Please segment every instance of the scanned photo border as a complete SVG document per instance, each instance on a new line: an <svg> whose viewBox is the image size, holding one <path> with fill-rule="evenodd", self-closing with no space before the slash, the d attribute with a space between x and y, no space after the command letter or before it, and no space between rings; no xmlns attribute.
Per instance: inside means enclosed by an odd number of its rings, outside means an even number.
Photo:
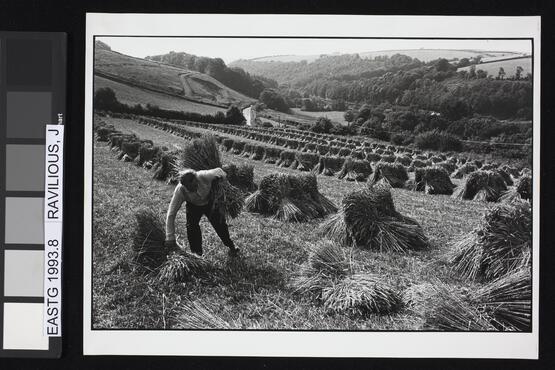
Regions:
<svg viewBox="0 0 555 370"><path fill-rule="evenodd" d="M94 328L92 323L93 287L92 277L94 274L92 261L93 243L94 238L91 227L90 260L90 295L84 295L85 302L90 298L90 317L85 318L85 323L90 319L90 326L88 330L92 333L106 333L110 332L119 333L124 336L136 333L159 335L183 332L190 332L200 335L204 332L216 332L228 334L246 332L261 334L267 333L300 334L334 333L338 335L362 334L367 333L378 334L382 333L403 334L407 336L433 334L453 336L473 334L478 335L485 334L494 337L506 334L512 334L516 337L520 335L531 335L536 344L539 327L538 317L533 313L539 306L538 285L539 272L534 270L539 268L539 260L535 261L534 249L537 249L537 258L539 259L539 247L540 235L533 232L539 229L539 220L535 217L535 212L540 212L539 204L540 148L539 138L541 131L539 112L540 87L536 83L536 67L537 57L535 47L535 42L540 40L539 29L536 35L529 37L438 37L416 36L407 37L391 36L370 37L360 36L316 36L304 35L300 36L282 35L269 35L265 36L251 35L182 35L170 34L166 35L160 34L141 35L100 33L91 35L87 34L87 41L91 36L93 55L88 55L86 63L92 63L91 77L92 81L86 85L86 96L90 101L90 108L85 112L90 111L90 123L86 124L85 135L86 139L92 139L93 132L92 127L94 108L92 104L92 94L94 94L94 58L96 47L95 43L96 39L101 37L122 38L191 38L262 39L363 39L408 40L526 40L531 42L531 62L533 99L532 108L532 122L533 126L532 143L533 158L532 163L532 187L533 191L532 212L532 271L531 275L532 285L531 330L525 331L452 331L430 330L345 330L315 329L309 330L301 329L181 329L129 328ZM87 202L86 196L90 195L91 223L92 227L93 195L92 164L91 167L91 179L85 178L85 184L90 183L89 195L85 191L85 202ZM94 164L94 149L91 141L86 143L85 152L90 149L90 156L85 155L85 162L90 161ZM527 355L513 356L509 355L502 358L534 358ZM461 357L469 357L463 348ZM132 14L119 14L119 16L135 16ZM168 14L152 14L152 16L164 16ZM427 16L409 16L416 18L424 18ZM245 356L244 352L232 355ZM453 17L457 18L481 18L479 17ZM337 17L347 18L350 16L337 15ZM84 339L84 348L86 353L87 345ZM97 16L102 14L89 14L87 16ZM90 354L101 354L94 351L90 351ZM393 357L390 353L383 357ZM353 354L346 354L347 357L353 357ZM412 357L424 357L419 354ZM539 17L523 17L527 18L538 18L539 25ZM319 354L323 356L331 356L328 354ZM496 18L511 18L509 17L492 17ZM449 18L449 16L442 16L441 18ZM452 357L441 355L437 357ZM502 357L498 355L493 355L497 358ZM187 354L185 353L175 353L170 354ZM85 339L88 337L85 331Z"/></svg>
<svg viewBox="0 0 555 370"><path fill-rule="evenodd" d="M249 39L255 38L262 39L367 39L374 39L419 40L423 39L430 40L510 40L531 41L532 75L534 75L534 38L463 38L441 37L430 38L416 37L331 37L290 36L286 37L276 36L271 37L261 36L258 37L248 36L159 36L131 35L127 36L119 35L93 35L93 52L96 56L96 39L105 37L138 38L178 38L182 39L193 38L215 38L238 39L236 38ZM201 329L179 328L160 329L156 328L95 328L91 319L91 331L107 331L122 330L131 331L135 330L146 331L196 331L200 330L205 331L241 331L274 332L288 331L297 332L394 332L398 333L409 332L461 333L460 331L454 331L432 330L427 329L421 330L352 330L330 329L224 329L205 328ZM529 330L523 331L463 331L462 333L504 333L510 334L519 333L532 333L532 325ZM93 217L94 211L94 191L91 197L91 218ZM94 250L94 244L95 234L91 235L91 256ZM90 304L91 312L93 311L94 299L92 295ZM532 190L534 188L535 177L532 169ZM94 292L94 283L92 277L91 279L91 292ZM90 270L93 277L95 272L94 265L93 263ZM534 208L532 203L532 225L534 222ZM534 286L534 275L532 272L531 277L532 287ZM532 305L531 307L531 323L534 319ZM534 135L532 135L532 152L534 149ZM534 271L534 259L532 258L531 270ZM91 123L94 118L94 103L93 105ZM95 83L93 77L92 91L95 91ZM532 78L532 91L534 91L534 79ZM94 165L94 149L92 152L92 161ZM94 137L94 132L85 133ZM532 232L532 246L534 243L534 235ZM532 302L534 301L534 293L532 288ZM94 171L91 178L94 185ZM534 122L534 113L533 111L532 122Z"/></svg>

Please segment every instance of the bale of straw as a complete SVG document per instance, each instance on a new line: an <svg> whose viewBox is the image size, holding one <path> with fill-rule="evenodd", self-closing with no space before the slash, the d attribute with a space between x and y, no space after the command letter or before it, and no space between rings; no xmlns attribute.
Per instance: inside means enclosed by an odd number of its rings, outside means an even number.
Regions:
<svg viewBox="0 0 555 370"><path fill-rule="evenodd" d="M492 318L487 313L483 312L473 305L459 292L451 287L444 284L437 284L432 298L428 299L425 306L422 315L424 319L424 329L431 330L454 331L496 331L497 329L492 323Z"/></svg>
<svg viewBox="0 0 555 370"><path fill-rule="evenodd" d="M331 281L341 279L349 275L352 267L349 258L343 248L330 241L322 241L309 247L309 254L307 262L302 265L300 270L293 278L291 283L295 292L303 294L310 294L320 298L323 289L330 285Z"/></svg>
<svg viewBox="0 0 555 370"><path fill-rule="evenodd" d="M380 161L384 163L394 163L396 159L396 156L392 155L386 155L385 153L381 156L381 160Z"/></svg>
<svg viewBox="0 0 555 370"><path fill-rule="evenodd" d="M234 164L228 164L221 167L226 172L228 181L234 186L241 190L245 192L250 192L255 191L257 187L254 181L254 165L242 164L238 166Z"/></svg>
<svg viewBox="0 0 555 370"><path fill-rule="evenodd" d="M326 176L333 176L339 171L340 171L344 163L345 159L344 157L328 156L324 157L322 164L323 166L321 173L322 174Z"/></svg>
<svg viewBox="0 0 555 370"><path fill-rule="evenodd" d="M235 141L232 146L232 150L231 148L232 153L237 155L241 153L242 153L243 150L246 144L244 141Z"/></svg>
<svg viewBox="0 0 555 370"><path fill-rule="evenodd" d="M531 175L522 175L517 181L515 185L516 191L520 194L521 198L527 200L531 200L533 192L532 187L532 179Z"/></svg>
<svg viewBox="0 0 555 370"><path fill-rule="evenodd" d="M97 141L102 142L107 142L109 139L109 135L110 135L116 132L116 130L114 126L110 125L105 125L107 126L99 127L95 132Z"/></svg>
<svg viewBox="0 0 555 370"><path fill-rule="evenodd" d="M322 156L327 155L329 151L329 147L326 145L318 144L316 148L319 155L320 154Z"/></svg>
<svg viewBox="0 0 555 370"><path fill-rule="evenodd" d="M338 178L343 179L343 178L349 181L366 181L372 173L372 168L369 161L363 160L354 160L348 157L345 161L338 175Z"/></svg>
<svg viewBox="0 0 555 370"><path fill-rule="evenodd" d="M499 165L496 163L485 163L487 164L483 164L483 165L480 169L484 171L489 171L497 169Z"/></svg>
<svg viewBox="0 0 555 370"><path fill-rule="evenodd" d="M332 311L339 312L349 312L363 315L367 313L375 313L382 314L391 313L397 311L401 306L402 301L398 293L383 281L378 275L370 274L359 274L352 275L333 283L323 289L321 294L324 307Z"/></svg>
<svg viewBox="0 0 555 370"><path fill-rule="evenodd" d="M255 145L253 148L251 157L250 158L254 160L261 160L264 158L265 154L266 147L262 145Z"/></svg>
<svg viewBox="0 0 555 370"><path fill-rule="evenodd" d="M336 210L336 207L318 191L316 179L314 175L295 176L286 174L277 173L265 176L261 181L258 190L245 199L245 205L248 211L274 217L283 221L288 221L301 222L316 218L321 218Z"/></svg>
<svg viewBox="0 0 555 370"><path fill-rule="evenodd" d="M418 168L423 168L427 166L427 162L418 159L414 159L411 163L407 170L409 172L413 172Z"/></svg>
<svg viewBox="0 0 555 370"><path fill-rule="evenodd" d="M275 164L279 161L279 157L282 150L278 148L269 147L265 149L264 159L263 157L264 163Z"/></svg>
<svg viewBox="0 0 555 370"><path fill-rule="evenodd" d="M333 202L319 192L318 188L317 177L312 174L297 176L298 181L292 182L293 186L292 187L294 192L298 191L302 193L304 198L308 198L309 202L306 204L309 207L314 218L319 218L327 216L329 214L337 212L337 208Z"/></svg>
<svg viewBox="0 0 555 370"><path fill-rule="evenodd" d="M475 164L467 162L457 169L452 176L454 178L460 179L469 174L478 170L478 168Z"/></svg>
<svg viewBox="0 0 555 370"><path fill-rule="evenodd" d="M293 277L292 284L295 292L317 298L329 311L360 314L375 313L383 314L393 312L400 307L401 300L398 294L377 275L355 272L353 263L343 248L329 241L322 241L310 248L307 262L302 265L300 271Z"/></svg>
<svg viewBox="0 0 555 370"><path fill-rule="evenodd" d="M500 330L507 331L531 331L532 297L532 285L530 268L523 268L501 277L485 285L471 294L471 301L494 319L494 323Z"/></svg>
<svg viewBox="0 0 555 370"><path fill-rule="evenodd" d="M525 267L529 267L531 263L532 227L531 207L528 202L521 201L517 203L501 204L490 210L486 213L480 225L471 233L464 236L453 244L453 251L450 260L455 270L464 278L471 279L493 280Z"/></svg>
<svg viewBox="0 0 555 370"><path fill-rule="evenodd" d="M125 153L121 159L122 161L127 162L133 162L134 160L135 159L126 154Z"/></svg>
<svg viewBox="0 0 555 370"><path fill-rule="evenodd" d="M500 169L506 172L510 175L515 178L517 178L521 175L520 174L517 168L507 165L502 165Z"/></svg>
<svg viewBox="0 0 555 370"><path fill-rule="evenodd" d="M312 171L319 162L319 155L317 154L305 152L296 152L295 156L295 160L297 164L296 169L300 171Z"/></svg>
<svg viewBox="0 0 555 370"><path fill-rule="evenodd" d="M224 320L198 301L185 301L180 307L177 313L174 315L173 320L176 324L176 327L182 329L218 329L223 330L236 328L236 326Z"/></svg>
<svg viewBox="0 0 555 370"><path fill-rule="evenodd" d="M524 167L526 168L522 168L519 174L519 176L531 176L532 174L532 170L530 168Z"/></svg>
<svg viewBox="0 0 555 370"><path fill-rule="evenodd" d="M156 214L150 210L146 209L142 209L135 214L136 222L135 227L135 231L133 235L132 248L133 253L132 258L133 262L151 271L155 270L165 262L167 256L170 251L164 247L165 236L164 225L162 221L162 216Z"/></svg>
<svg viewBox="0 0 555 370"><path fill-rule="evenodd" d="M122 152L133 160L139 155L139 151L141 146L141 143L137 141L133 141L135 142L123 142L122 145Z"/></svg>
<svg viewBox="0 0 555 370"><path fill-rule="evenodd" d="M500 174L496 172L479 170L469 174L459 186L453 194L453 197L458 199L473 200L479 200L491 202L496 202L507 189L505 182Z"/></svg>
<svg viewBox="0 0 555 370"><path fill-rule="evenodd" d="M159 150L159 147L156 147L148 145L142 144L139 150L139 154L137 162L137 165L141 166L146 162L152 162Z"/></svg>
<svg viewBox="0 0 555 370"><path fill-rule="evenodd" d="M494 172L500 175L507 186L511 186L514 185L514 182L512 178L508 173L501 169L496 169L492 172Z"/></svg>
<svg viewBox="0 0 555 370"><path fill-rule="evenodd" d="M222 164L217 142L213 136L203 136L203 137L195 139L188 143L182 150L178 164L181 169L192 169L196 171L203 170L208 170L216 168L221 168ZM236 218L240 213L244 203L244 198L243 193L226 179L213 180L210 196L210 203L215 211L216 210L227 217Z"/></svg>
<svg viewBox="0 0 555 370"><path fill-rule="evenodd" d="M351 154L352 158L358 160L364 160L366 157L363 151L361 150L353 150Z"/></svg>
<svg viewBox="0 0 555 370"><path fill-rule="evenodd" d="M307 142L302 149L303 152L311 152L313 153L317 151L316 148L316 144L312 142Z"/></svg>
<svg viewBox="0 0 555 370"><path fill-rule="evenodd" d="M120 146L124 136L123 135L121 132L116 132L114 133L109 135L109 144L111 149L114 148L118 148L118 150Z"/></svg>
<svg viewBox="0 0 555 370"><path fill-rule="evenodd" d="M406 156L396 156L395 161L397 163L399 163L404 166L407 167L411 165L412 160L410 157Z"/></svg>
<svg viewBox="0 0 555 370"><path fill-rule="evenodd" d="M381 155L377 154L378 153L367 152L366 155L366 160L367 160L373 163L381 160Z"/></svg>
<svg viewBox="0 0 555 370"><path fill-rule="evenodd" d="M444 160L441 157L437 156L433 156L429 158L430 161L435 164L436 163L442 162Z"/></svg>
<svg viewBox="0 0 555 370"><path fill-rule="evenodd" d="M282 151L280 154L280 159L277 164L278 166L287 168L291 166L295 160L295 152L293 151Z"/></svg>
<svg viewBox="0 0 555 370"><path fill-rule="evenodd" d="M156 166L154 171L153 178L157 180L164 181L174 178L177 174L176 165L179 153L176 151L162 151L159 156L159 161Z"/></svg>
<svg viewBox="0 0 555 370"><path fill-rule="evenodd" d="M401 164L397 163L384 163L380 162L377 165L372 176L369 179L370 183L373 184L380 182L384 182L395 188L404 188L405 183L408 179L408 175L406 169Z"/></svg>
<svg viewBox="0 0 555 370"><path fill-rule="evenodd" d="M226 152L231 150L233 146L234 142L234 140L230 138L226 138L222 140L222 147Z"/></svg>
<svg viewBox="0 0 555 370"><path fill-rule="evenodd" d="M254 146L254 145L250 143L246 143L241 154L244 157L248 158L253 154Z"/></svg>
<svg viewBox="0 0 555 370"><path fill-rule="evenodd" d="M352 244L358 247L381 251L391 251L402 252L412 249L422 249L427 247L428 241L419 224L415 221L401 214L395 210L391 194L390 187L384 184L379 184L369 188L355 191L347 195L342 202L343 208L338 214L322 224L320 231L329 238L348 245Z"/></svg>
<svg viewBox="0 0 555 370"><path fill-rule="evenodd" d="M449 161L444 161L446 162L441 162L436 164L436 166L443 168L450 176L457 168L456 164L453 163Z"/></svg>
<svg viewBox="0 0 555 370"><path fill-rule="evenodd" d="M340 148L337 154L338 156L342 157L346 157L351 155L351 149L344 147L342 148Z"/></svg>
<svg viewBox="0 0 555 370"><path fill-rule="evenodd" d="M157 270L156 278L159 282L169 284L183 281L194 276L200 275L205 273L208 266L207 260L194 254L179 250L170 252L166 257L166 259Z"/></svg>
<svg viewBox="0 0 555 370"><path fill-rule="evenodd" d="M447 171L440 167L426 167L422 168L416 169L415 174L415 179L416 191L423 191L427 194L440 194L451 195L455 186L452 182Z"/></svg>

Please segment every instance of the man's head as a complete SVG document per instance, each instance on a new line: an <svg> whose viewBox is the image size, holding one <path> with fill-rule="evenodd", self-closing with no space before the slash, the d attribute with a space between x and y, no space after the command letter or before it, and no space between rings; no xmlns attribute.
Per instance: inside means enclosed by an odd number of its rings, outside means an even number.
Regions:
<svg viewBox="0 0 555 370"><path fill-rule="evenodd" d="M195 170L186 170L181 173L180 174L180 183L190 192L196 192L198 188L198 181Z"/></svg>

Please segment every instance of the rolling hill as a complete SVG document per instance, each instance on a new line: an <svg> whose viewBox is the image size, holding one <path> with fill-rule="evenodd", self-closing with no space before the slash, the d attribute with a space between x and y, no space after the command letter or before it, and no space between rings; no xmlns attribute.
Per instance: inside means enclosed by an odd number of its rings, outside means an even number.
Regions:
<svg viewBox="0 0 555 370"><path fill-rule="evenodd" d="M499 58L506 58L522 56L522 54L509 51L494 51L476 50L454 49L395 49L391 50L384 50L358 53L361 58L372 59L378 56L391 56L397 54L401 54L406 55L412 58L416 58L421 61L426 62L440 58L444 58L449 60L475 57L480 55L484 61ZM308 63L313 62L324 55L317 54L315 55L282 55L268 56L249 59L250 61L261 62L300 62L304 60ZM325 56L330 56L341 55L340 53L332 53Z"/></svg>
<svg viewBox="0 0 555 370"><path fill-rule="evenodd" d="M129 56L103 48L98 48L95 52L95 59L94 74L100 84L110 84L118 96L125 96L129 97L134 94L129 90L140 91L141 98L134 98L141 104L151 98L159 103L150 102L160 106L181 106L178 102L182 100L185 107L192 106L188 102L222 108L226 108L233 104L241 106L251 103L255 100L227 87L210 76L197 72L149 60ZM167 103L161 102L165 99L169 99Z"/></svg>
<svg viewBox="0 0 555 370"><path fill-rule="evenodd" d="M157 106L162 109L167 110L189 112L203 114L214 114L219 111L225 112L225 108L218 107L214 105L204 104L189 100L169 94L161 93L108 79L97 75L94 78L94 87L96 92L99 88L109 87L114 91L119 102L132 106L138 104L145 106L148 104Z"/></svg>
<svg viewBox="0 0 555 370"><path fill-rule="evenodd" d="M510 59L498 60L490 62L482 63L475 65L476 70L484 70L489 75L496 77L498 74L500 68L502 67L506 73L505 78L513 78L516 72L516 68L519 66L523 68L522 77L526 76L527 73L532 73L532 60L531 55L527 57L516 58ZM470 68L470 66L466 67L458 68L458 71L464 70L468 71Z"/></svg>
<svg viewBox="0 0 555 370"><path fill-rule="evenodd" d="M251 74L262 76L276 81L281 84L288 84L294 86L302 86L311 80L326 78L367 78L381 75L387 72L395 72L401 69L406 70L418 67L428 62L442 58L452 61L462 58L471 58L479 56L488 61L503 59L524 57L521 53L502 51L463 50L447 49L415 49L411 50L390 50L351 54L308 55L304 56L296 55L287 55L238 60L233 62L230 66L240 68Z"/></svg>

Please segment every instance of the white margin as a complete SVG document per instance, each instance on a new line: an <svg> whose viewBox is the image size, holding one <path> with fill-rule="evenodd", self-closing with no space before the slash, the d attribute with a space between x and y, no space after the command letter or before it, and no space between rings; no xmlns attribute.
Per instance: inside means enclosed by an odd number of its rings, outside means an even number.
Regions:
<svg viewBox="0 0 555 370"><path fill-rule="evenodd" d="M514 17L408 16L269 15L113 14L88 13L86 21L85 129L84 240L84 331L83 350L85 355L159 355L246 356L345 357L431 357L538 359L539 272L539 241L540 109L540 16ZM399 37L517 38L524 37L534 38L534 156L533 171L534 177L533 218L533 320L532 333L442 333L420 332L317 332L265 331L187 331L91 330L92 216L92 151L93 35L197 36L296 36Z"/></svg>

